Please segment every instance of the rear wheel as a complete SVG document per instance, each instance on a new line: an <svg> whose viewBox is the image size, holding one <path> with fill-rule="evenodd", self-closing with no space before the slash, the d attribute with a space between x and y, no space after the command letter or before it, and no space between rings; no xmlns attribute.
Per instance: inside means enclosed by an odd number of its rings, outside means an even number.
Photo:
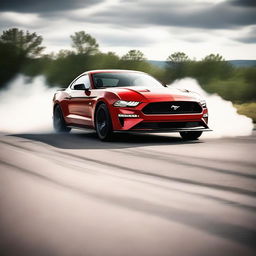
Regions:
<svg viewBox="0 0 256 256"><path fill-rule="evenodd" d="M53 119L53 123L54 129L56 132L60 132L67 133L71 131L71 128L67 127L62 113L61 109L59 105L57 105L54 110Z"/></svg>
<svg viewBox="0 0 256 256"><path fill-rule="evenodd" d="M105 104L102 104L97 108L96 112L95 121L96 131L99 138L104 141L109 141L112 139L113 135L113 131L111 118L107 107Z"/></svg>
<svg viewBox="0 0 256 256"><path fill-rule="evenodd" d="M181 137L185 140L195 140L199 138L202 134L202 132L200 131L192 131L190 132L180 132Z"/></svg>

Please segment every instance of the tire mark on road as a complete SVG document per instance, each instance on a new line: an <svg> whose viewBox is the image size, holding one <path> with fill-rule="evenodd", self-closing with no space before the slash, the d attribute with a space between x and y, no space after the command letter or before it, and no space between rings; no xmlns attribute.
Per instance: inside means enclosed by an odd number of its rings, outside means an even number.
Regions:
<svg viewBox="0 0 256 256"><path fill-rule="evenodd" d="M138 156L143 157L147 159L152 159L152 158L161 160L170 163L174 163L180 165L191 167L196 167L207 171L211 171L240 177L251 179L256 179L256 175L245 173L240 173L236 172L226 169L217 168L198 164L192 163L188 163L184 161L179 160L172 158L170 160L170 156L171 156L178 157L175 154L168 154L168 158L161 155L157 153L156 154L148 153L144 151L141 150L139 151L135 149L131 151L131 150L126 149L125 152L118 150L117 151L116 149L111 151L127 154L138 157ZM181 157L182 156L178 156L180 159ZM203 160L205 159L200 159Z"/></svg>
<svg viewBox="0 0 256 256"><path fill-rule="evenodd" d="M125 208L132 211L135 211L149 215L155 216L166 220L183 224L203 231L219 237L225 238L244 245L250 248L256 248L255 240L256 236L256 231L245 227L217 221L204 215L159 204L150 202L142 199L132 197L101 194L93 192L60 182L55 179L52 179L40 174L34 172L25 168L19 167L7 162L0 160L0 164L5 165L16 171L20 171L30 176L40 179L69 190L83 197L87 196L103 202L109 204L119 207Z"/></svg>
<svg viewBox="0 0 256 256"><path fill-rule="evenodd" d="M59 152L63 154L68 156L72 156L76 158L91 162L103 165L104 166L110 166L110 167L123 170L139 174L158 178L175 182L179 182L181 183L200 186L220 190L227 191L239 194L241 194L254 197L256 196L256 192L254 191L244 189L230 186L226 186L222 185L207 183L200 182L186 179L173 177L144 171L138 169L132 168L126 166L122 166L117 164L106 162L97 159L87 158L89 157L79 156L71 153L67 153L62 151L57 150L57 152Z"/></svg>
<svg viewBox="0 0 256 256"><path fill-rule="evenodd" d="M216 184L200 182L187 179L174 177L158 174L153 173L133 168L112 163L106 162L99 160L77 155L72 153L67 153L61 150L59 150L53 149L53 151L66 156L71 157L85 161L86 161L99 164L104 166L108 166L113 168L135 173L142 175L146 175L150 177L153 177L170 181L199 186L213 189L226 191L230 192L249 196L254 197L256 197L256 192L254 191L244 189L235 187L227 186ZM10 143L6 143L6 144L26 150L34 152L36 152L25 147L19 146L15 144Z"/></svg>

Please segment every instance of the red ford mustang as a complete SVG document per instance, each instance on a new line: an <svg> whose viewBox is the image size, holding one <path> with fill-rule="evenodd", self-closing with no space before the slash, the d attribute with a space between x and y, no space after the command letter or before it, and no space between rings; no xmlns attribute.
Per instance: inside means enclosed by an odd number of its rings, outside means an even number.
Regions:
<svg viewBox="0 0 256 256"><path fill-rule="evenodd" d="M208 124L208 112L205 101L201 99L199 95L186 90L182 90L166 87L148 74L141 72L129 70L95 70L83 73L73 80L67 88L56 92L53 99L53 123L54 127L57 132L68 132L73 128L88 128L95 129L98 135L101 140L111 140L114 131L153 132L179 132L183 139L191 140L196 139L201 136L203 131L209 131Z"/></svg>

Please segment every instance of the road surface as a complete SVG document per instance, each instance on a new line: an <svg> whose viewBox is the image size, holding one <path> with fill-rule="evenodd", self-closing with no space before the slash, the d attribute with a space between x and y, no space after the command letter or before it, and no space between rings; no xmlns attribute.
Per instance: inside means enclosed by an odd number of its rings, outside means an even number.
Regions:
<svg viewBox="0 0 256 256"><path fill-rule="evenodd" d="M0 255L67 256L89 255L144 256L221 255L255 255L256 239L256 133L248 137L217 139L203 139L192 142L184 142L176 135L119 135L114 142L104 143L99 141L93 132L66 134L30 134L0 135Z"/></svg>

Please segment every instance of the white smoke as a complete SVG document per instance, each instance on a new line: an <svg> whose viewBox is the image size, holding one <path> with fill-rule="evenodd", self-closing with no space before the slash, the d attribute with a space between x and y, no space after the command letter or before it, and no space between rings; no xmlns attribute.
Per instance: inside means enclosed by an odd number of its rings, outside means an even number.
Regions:
<svg viewBox="0 0 256 256"><path fill-rule="evenodd" d="M57 88L49 88L46 84L45 78L42 76L37 77L32 80L22 75L18 75L8 86L6 90L0 91L0 115L1 119L0 124L0 132L14 133L37 132L52 132L52 97ZM252 120L245 116L238 114L231 102L223 100L219 95L211 95L205 92L199 85L196 80L190 78L186 78L174 82L172 85L178 88L188 89L199 93L206 100L209 110L209 125L213 132L208 132L203 136L212 137L225 137L246 136L252 134L253 125Z"/></svg>
<svg viewBox="0 0 256 256"><path fill-rule="evenodd" d="M252 134L253 126L252 119L247 117L243 115L238 114L236 109L230 101L225 100L216 94L209 94L204 91L200 86L196 80L191 78L184 78L186 79L176 80L171 86L181 89L187 89L191 91L199 93L206 101L209 112L209 127L214 131L210 132L205 132L203 136L213 138L226 137L247 136Z"/></svg>
<svg viewBox="0 0 256 256"><path fill-rule="evenodd" d="M56 88L49 89L46 85L45 77L41 76L37 77L32 80L22 75L18 75L14 80L10 82L6 89L0 92L0 115L1 119L0 124L0 131L3 132L13 133L34 132L47 132L52 131L51 125L52 121L52 101L53 95L56 90Z"/></svg>

